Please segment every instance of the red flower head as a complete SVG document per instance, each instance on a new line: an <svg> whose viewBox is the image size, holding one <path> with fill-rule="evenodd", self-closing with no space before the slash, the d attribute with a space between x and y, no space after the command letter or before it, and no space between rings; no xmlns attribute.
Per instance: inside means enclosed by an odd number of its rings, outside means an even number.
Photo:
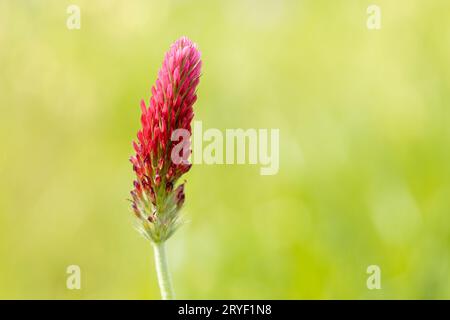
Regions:
<svg viewBox="0 0 450 320"><path fill-rule="evenodd" d="M178 225L178 213L184 201L184 182L174 189L178 179L190 169L191 165L187 160L190 152L182 155L183 161L172 161L172 152L178 141L172 141L174 130L183 129L191 134L191 122L194 116L193 105L197 99L196 90L199 80L201 69L201 55L195 43L183 36L174 43L166 54L155 84L151 89L152 94L148 107L142 99L141 104L141 122L142 128L138 131L137 140L133 144L136 154L130 158L136 175L134 183L134 188L131 192L133 210L140 222L139 228L146 237L156 242L162 242L171 236Z"/></svg>

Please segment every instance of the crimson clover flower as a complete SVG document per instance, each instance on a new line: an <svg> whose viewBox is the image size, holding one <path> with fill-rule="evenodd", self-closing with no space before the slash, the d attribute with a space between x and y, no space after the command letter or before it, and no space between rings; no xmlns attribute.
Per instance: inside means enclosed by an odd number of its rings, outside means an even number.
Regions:
<svg viewBox="0 0 450 320"><path fill-rule="evenodd" d="M196 88L199 83L202 61L197 45L186 37L182 37L172 44L165 56L155 84L151 90L152 94L148 105L141 101L141 127L137 134L137 140L132 143L136 154L130 158L136 177L131 195L132 207L138 221L138 230L147 238L155 243L162 243L172 235L179 225L179 212L185 200L184 182L176 184L181 176L191 168L191 164L187 161L190 151L190 141L188 141L188 152L182 155L184 161L173 161L171 155L177 141L172 141L174 130L183 129L191 134L191 122L194 116L193 105L197 100Z"/></svg>

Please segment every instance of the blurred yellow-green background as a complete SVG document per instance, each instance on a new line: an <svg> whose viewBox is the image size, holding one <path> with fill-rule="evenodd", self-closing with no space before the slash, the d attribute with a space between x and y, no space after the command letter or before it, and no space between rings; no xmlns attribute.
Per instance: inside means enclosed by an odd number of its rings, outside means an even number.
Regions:
<svg viewBox="0 0 450 320"><path fill-rule="evenodd" d="M185 215L189 222L168 242L169 260L178 299L236 298L299 299L349 299L450 298L450 5L447 0L355 1L328 1L322 0L142 1L14 1L0 0L0 298L40 299L159 299L151 245L134 230L128 197L134 176L128 158L132 153L131 142L139 126L139 99L148 99L165 51L180 36L185 34L199 44L204 62L195 119L203 121L204 128L280 128L280 170L276 176L261 176L256 165L195 165L187 176ZM81 290L66 289L66 267L73 264L81 267ZM366 8L373 3L381 6L381 30L368 30ZM81 30L68 30L66 8L73 3L81 8ZM381 290L368 290L366 285L368 265L381 267Z"/></svg>

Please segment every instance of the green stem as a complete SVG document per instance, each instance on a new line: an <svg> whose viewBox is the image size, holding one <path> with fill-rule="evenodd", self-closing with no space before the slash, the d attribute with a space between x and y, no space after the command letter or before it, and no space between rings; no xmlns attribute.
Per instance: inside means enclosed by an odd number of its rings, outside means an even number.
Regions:
<svg viewBox="0 0 450 320"><path fill-rule="evenodd" d="M156 268L157 276L162 300L170 300L174 299L174 292L173 292L171 280L168 268L166 253L165 248L165 242L161 242L159 243L153 243L154 253Z"/></svg>

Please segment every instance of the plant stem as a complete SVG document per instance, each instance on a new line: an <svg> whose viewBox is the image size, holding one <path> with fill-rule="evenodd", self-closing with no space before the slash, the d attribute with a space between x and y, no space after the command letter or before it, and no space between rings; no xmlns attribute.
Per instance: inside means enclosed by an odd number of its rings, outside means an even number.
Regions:
<svg viewBox="0 0 450 320"><path fill-rule="evenodd" d="M165 248L165 242L160 242L158 243L153 243L154 253L156 268L157 276L162 300L170 300L174 299L174 292L173 292L171 280L168 268L166 253Z"/></svg>

